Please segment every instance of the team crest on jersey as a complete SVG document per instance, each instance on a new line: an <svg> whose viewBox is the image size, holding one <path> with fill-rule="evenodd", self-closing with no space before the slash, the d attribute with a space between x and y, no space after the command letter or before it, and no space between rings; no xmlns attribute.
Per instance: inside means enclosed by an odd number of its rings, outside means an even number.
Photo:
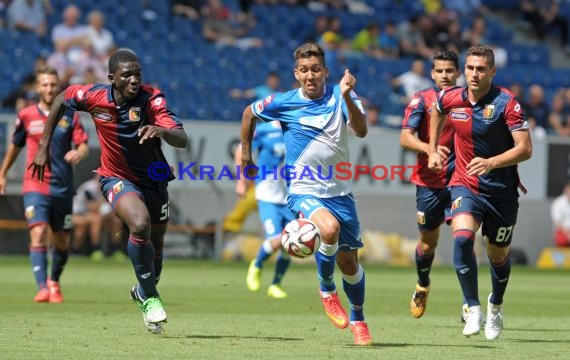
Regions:
<svg viewBox="0 0 570 360"><path fill-rule="evenodd" d="M138 122L140 119L141 108L139 107L131 107L129 110L129 121L134 122Z"/></svg>
<svg viewBox="0 0 570 360"><path fill-rule="evenodd" d="M26 207L25 212L25 216L27 220L32 219L35 215L35 209L33 205L29 205L31 206Z"/></svg>
<svg viewBox="0 0 570 360"><path fill-rule="evenodd" d="M120 181L114 185L113 186L113 193L115 193L115 194L121 191L124 187L123 181Z"/></svg>
<svg viewBox="0 0 570 360"><path fill-rule="evenodd" d="M421 225L425 225L426 222L425 217L425 213L420 211L418 211L417 214L417 223Z"/></svg>
<svg viewBox="0 0 570 360"><path fill-rule="evenodd" d="M451 210L454 210L460 207L462 202L462 197L459 197L453 201L451 208Z"/></svg>
<svg viewBox="0 0 570 360"><path fill-rule="evenodd" d="M483 118L485 119L489 119L493 117L493 116L495 105L491 104L489 105L485 105L484 109L483 110Z"/></svg>
<svg viewBox="0 0 570 360"><path fill-rule="evenodd" d="M63 116L58 123L58 126L64 129L68 128L70 124L69 119L67 116Z"/></svg>

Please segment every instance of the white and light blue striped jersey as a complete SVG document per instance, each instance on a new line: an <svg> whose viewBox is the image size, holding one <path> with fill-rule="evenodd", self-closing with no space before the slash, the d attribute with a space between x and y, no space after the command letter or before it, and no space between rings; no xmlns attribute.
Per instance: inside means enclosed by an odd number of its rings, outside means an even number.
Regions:
<svg viewBox="0 0 570 360"><path fill-rule="evenodd" d="M282 93L277 93L255 102L250 106L255 116L265 121L279 120L283 131L286 150L286 166L291 172L287 179L288 190L290 194L314 195L316 197L326 198L350 194L352 190L352 180L339 180L331 172L339 162L349 162L347 128L348 110L345 102L341 94L339 85L325 87L324 96L314 101L303 96L301 88ZM364 113L361 103L355 93L351 91L351 96L360 110Z"/></svg>
<svg viewBox="0 0 570 360"><path fill-rule="evenodd" d="M275 204L287 204L286 198L287 194L286 183L284 177L280 176L280 169L284 166L285 154L285 147L283 134L279 122L273 121L274 122L264 123L257 125L253 138L252 151L257 152L257 165L260 169L257 177L255 180L255 191L256 199Z"/></svg>

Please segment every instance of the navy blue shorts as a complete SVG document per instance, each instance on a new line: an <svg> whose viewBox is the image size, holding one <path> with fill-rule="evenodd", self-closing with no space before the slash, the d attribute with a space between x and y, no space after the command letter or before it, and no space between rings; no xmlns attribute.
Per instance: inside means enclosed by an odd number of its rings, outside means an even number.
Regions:
<svg viewBox="0 0 570 360"><path fill-rule="evenodd" d="M36 192L23 193L23 200L26 220L29 228L39 224L46 223L50 225L53 232L70 232L72 228L72 208L73 196L56 197Z"/></svg>
<svg viewBox="0 0 570 360"><path fill-rule="evenodd" d="M447 188L440 189L421 186L416 186L416 199L417 219L418 227L420 232L426 232L434 230L440 226L445 221L449 221L451 218L451 191Z"/></svg>
<svg viewBox="0 0 570 360"><path fill-rule="evenodd" d="M516 223L519 205L517 196L507 197L493 197L475 194L465 187L461 186L453 186L451 189L452 205L451 210L453 217L463 213L468 213L475 217L479 223L482 223L482 234L487 237L490 243L502 247L510 245L512 239L514 227Z"/></svg>
<svg viewBox="0 0 570 360"><path fill-rule="evenodd" d="M149 212L152 224L164 224L168 222L169 214L168 192L166 187L154 188L140 187L125 179L114 177L106 177L100 176L99 179L101 190L107 201L115 211L118 203L123 196L133 194L139 197L145 204Z"/></svg>

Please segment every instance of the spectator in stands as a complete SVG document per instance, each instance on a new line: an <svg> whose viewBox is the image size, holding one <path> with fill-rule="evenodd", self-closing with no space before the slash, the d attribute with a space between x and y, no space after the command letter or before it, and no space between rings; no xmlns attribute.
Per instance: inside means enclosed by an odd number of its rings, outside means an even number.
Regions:
<svg viewBox="0 0 570 360"><path fill-rule="evenodd" d="M77 188L76 193L73 199L73 213L72 220L73 226L72 249L76 252L80 251L84 244L87 234L90 241L92 252L91 256L93 260L101 260L107 255L118 250L117 254L125 255L121 251L124 246L120 242L121 238L117 234L122 230L122 224L102 195L98 179L98 174L95 174L92 178L83 183ZM108 247L112 247L111 251L106 254L102 251L103 246ZM106 240L110 240L110 244L101 244Z"/></svg>
<svg viewBox="0 0 570 360"><path fill-rule="evenodd" d="M384 29L381 33L379 40L379 46L381 50L385 57L390 58L399 58L399 43L398 38L396 34L396 27L395 23L391 20L386 21Z"/></svg>
<svg viewBox="0 0 570 360"><path fill-rule="evenodd" d="M243 90L235 88L230 91L231 97L235 99L253 99L258 100L263 99L272 94L280 90L280 77L278 73L274 72L270 72L266 77L265 83L252 88Z"/></svg>
<svg viewBox="0 0 570 360"><path fill-rule="evenodd" d="M551 28L557 28L560 34L560 42L562 47L568 52L570 52L570 48L568 42L568 20L563 15L559 13L559 8L556 0L521 0L520 7L522 13L523 19L531 23L537 37L542 40Z"/></svg>
<svg viewBox="0 0 570 360"><path fill-rule="evenodd" d="M208 0L207 4L202 10L203 19L202 32L206 40L213 42L220 46L225 46L230 45L238 47L242 49L252 48L258 48L263 46L263 42L260 38L254 37L245 37L254 25L253 21L251 17L237 16L232 16L230 9L223 4L220 0Z"/></svg>
<svg viewBox="0 0 570 360"><path fill-rule="evenodd" d="M557 247L570 247L570 181L568 181L563 189L563 193L554 200L551 206L551 218L554 229L554 241Z"/></svg>
<svg viewBox="0 0 570 360"><path fill-rule="evenodd" d="M529 87L526 106L524 109L528 119L528 123L533 135L538 138L542 138L546 136L546 132L548 127L549 108L545 101L544 90L542 86L537 84L534 84Z"/></svg>
<svg viewBox="0 0 570 360"><path fill-rule="evenodd" d="M94 57L100 60L103 64L107 62L110 55L116 48L113 35L109 30L104 27L105 23L105 17L104 13L98 10L93 10L87 15L88 23L87 31L91 49Z"/></svg>
<svg viewBox="0 0 570 360"><path fill-rule="evenodd" d="M324 33L328 30L329 26L329 20L327 16L325 15L318 15L315 19L313 32L304 39L306 41L318 42L321 38Z"/></svg>
<svg viewBox="0 0 570 360"><path fill-rule="evenodd" d="M420 16L412 16L407 21L403 22L398 25L396 34L399 41L400 53L403 56L411 56L417 58L423 58L430 59L433 57L434 51L426 45L420 26Z"/></svg>
<svg viewBox="0 0 570 360"><path fill-rule="evenodd" d="M402 90L404 95L402 102L407 104L409 100L413 95L414 93L432 86L431 80L425 76L425 66L423 60L414 60L412 63L411 69L405 72L392 80L391 83L392 87Z"/></svg>
<svg viewBox="0 0 570 360"><path fill-rule="evenodd" d="M9 6L7 12L9 27L18 31L33 32L41 38L45 36L47 31L47 25L46 12L51 12L51 6L49 1L37 0L14 0Z"/></svg>
<svg viewBox="0 0 570 360"><path fill-rule="evenodd" d="M380 40L380 28L377 23L373 22L368 24L365 28L359 31L354 37L352 41L351 48L353 51L363 53L369 56L373 57L380 58L384 57L379 45L380 45L379 38Z"/></svg>
<svg viewBox="0 0 570 360"><path fill-rule="evenodd" d="M52 31L52 40L55 50L65 55L68 61L73 63L82 59L82 55L89 46L90 46L87 27L79 23L79 21L81 14L80 9L74 5L69 5L64 9L63 16L63 22L55 26Z"/></svg>
<svg viewBox="0 0 570 360"><path fill-rule="evenodd" d="M200 19L201 9L203 5L203 0L171 0L171 10L172 14L182 16L194 21Z"/></svg>
<svg viewBox="0 0 570 360"><path fill-rule="evenodd" d="M554 134L562 136L570 137L570 113L567 112L565 108L565 99L562 91L554 96L552 101L551 108L549 116L549 124L551 129Z"/></svg>
<svg viewBox="0 0 570 360"><path fill-rule="evenodd" d="M48 65L57 69L61 83L65 86L70 83L77 82L81 78L80 70L75 67L83 67L89 57L90 44L88 34L87 27L79 23L81 13L78 7L74 5L68 5L63 12L63 22L55 26L52 30L52 40L54 47L54 52L48 56Z"/></svg>

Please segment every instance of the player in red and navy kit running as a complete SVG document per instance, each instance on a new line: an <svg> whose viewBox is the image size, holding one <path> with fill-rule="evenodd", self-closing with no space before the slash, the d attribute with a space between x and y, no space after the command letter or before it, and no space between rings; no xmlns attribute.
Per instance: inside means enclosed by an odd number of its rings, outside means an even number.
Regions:
<svg viewBox="0 0 570 360"><path fill-rule="evenodd" d="M40 140L47 120L50 107L59 89L59 82L56 69L44 68L36 71L36 86L39 97L39 103L24 108L18 113L12 141L6 154L0 172L0 193L4 195L6 184L6 175L24 146L27 146L26 170L24 175L22 188L25 214L28 224L30 236L30 258L34 275L39 290L34 298L35 302L61 303L63 299L59 283L60 277L68 258L69 235L71 230L72 200L74 194L72 166L85 158L88 152L87 135L79 121L78 114L69 109L53 119L56 124L50 150L50 157L51 168L46 169L43 183L32 178L32 169L29 168L38 149ZM51 275L47 277L47 252L50 236L53 242Z"/></svg>
<svg viewBox="0 0 570 360"><path fill-rule="evenodd" d="M455 52L442 51L435 55L432 62L431 76L435 84L434 87L418 92L413 96L405 110L400 139L401 146L409 150L417 152L417 162L418 170L410 180L416 185L416 197L417 219L420 236L415 256L418 279L410 304L410 312L416 319L424 315L430 288L430 272L438 242L440 225L446 220L450 220L450 211L451 203L450 192L447 186L454 168L454 153L450 151L453 147L453 130L450 124L445 124L438 146L438 151L444 160L444 167L442 171L436 173L428 168L430 111L439 91L448 87L455 85L460 74L458 56Z"/></svg>
<svg viewBox="0 0 570 360"><path fill-rule="evenodd" d="M429 168L440 171L443 165L442 158L436 148L444 122L442 114L447 114L447 121L455 130L455 149L456 157L455 170L450 181L452 204L452 227L454 242L454 263L465 301L469 307L463 334L469 336L479 334L483 316L478 295L477 265L473 249L476 231L482 226L482 234L487 238L487 251L491 266L492 291L488 298L485 335L488 340L495 340L500 336L503 328L503 317L502 304L511 270L509 252L518 210L518 188L524 189L520 183L517 168L517 164L530 158L532 154L532 144L526 118L516 97L507 90L492 83L496 70L493 50L486 46L478 45L468 49L465 66L466 88L457 87L441 91L431 117Z"/></svg>
<svg viewBox="0 0 570 360"><path fill-rule="evenodd" d="M158 89L142 84L142 70L137 54L127 49L120 49L109 58L109 84L72 85L56 97L39 150L32 165L41 180L47 161L47 146L52 140L51 136L56 120L55 114L64 112L67 108L90 113L95 124L101 148L101 164L98 170L102 193L129 230L128 253L133 264L138 284L131 289L131 297L139 306L143 314L143 319L149 331L160 334L167 319L156 285L161 275L163 242L169 216L167 183L174 178L169 169L155 167L156 164L167 164L161 149L161 140L175 147L186 147L187 136L179 119L168 109L165 97Z"/></svg>

